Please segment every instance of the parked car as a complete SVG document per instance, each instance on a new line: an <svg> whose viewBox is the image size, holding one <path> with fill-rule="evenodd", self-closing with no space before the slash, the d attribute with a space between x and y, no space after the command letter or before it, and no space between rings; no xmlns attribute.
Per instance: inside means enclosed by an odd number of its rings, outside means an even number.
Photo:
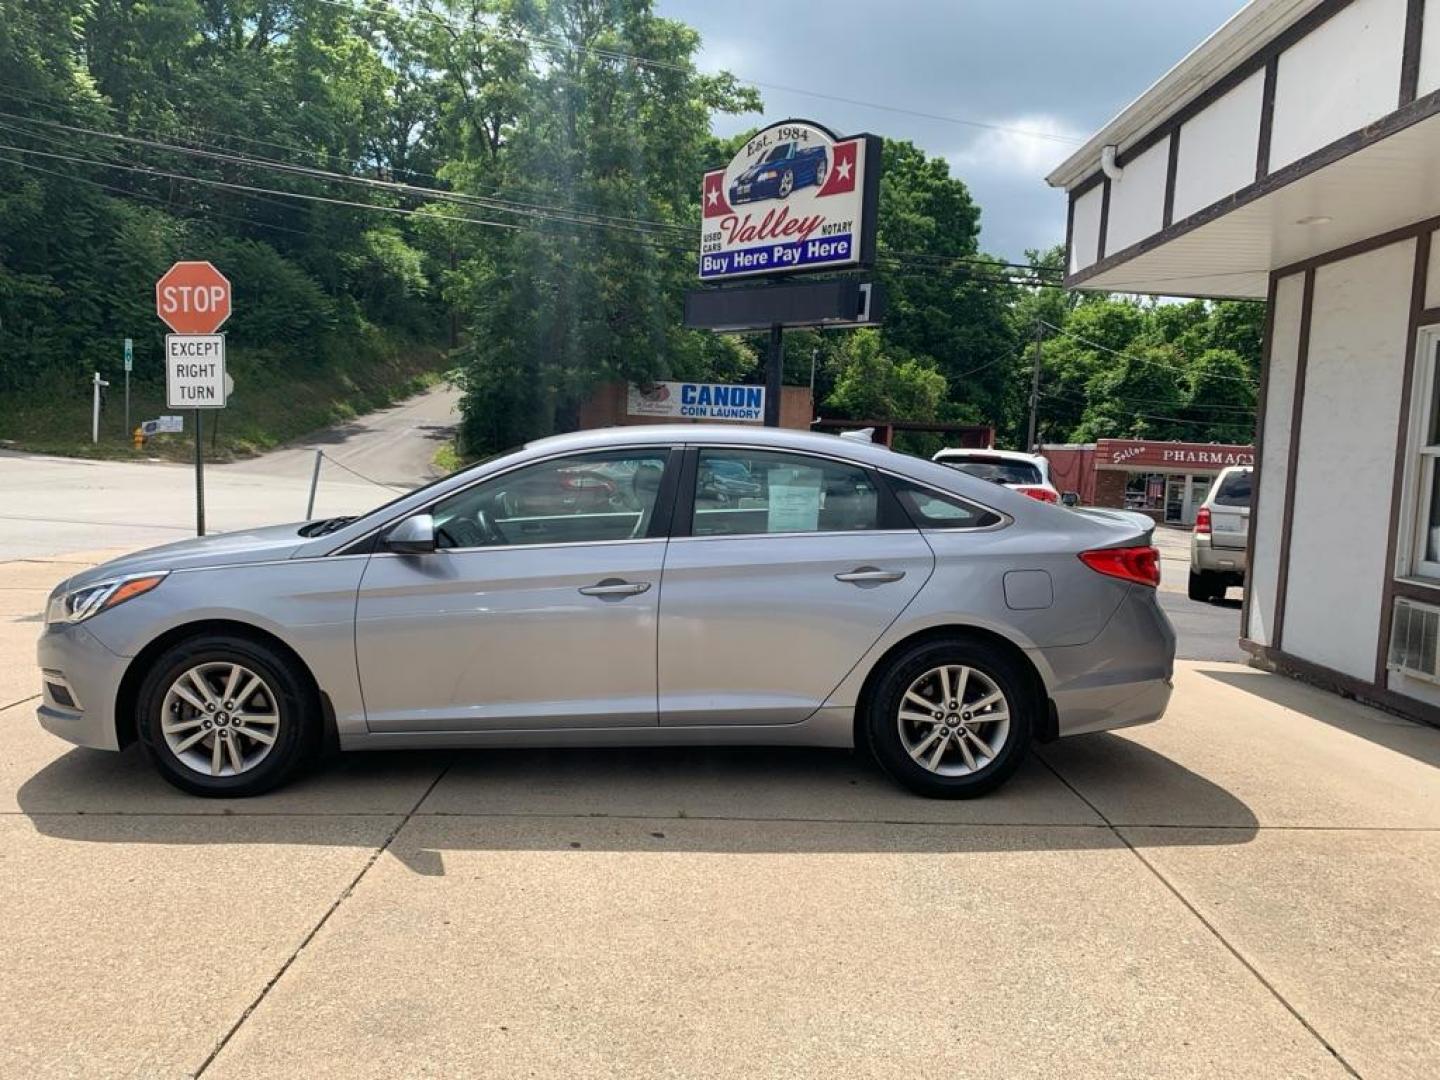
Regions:
<svg viewBox="0 0 1440 1080"><path fill-rule="evenodd" d="M988 449L953 448L940 450L931 460L977 477L1004 485L1037 500L1050 503L1060 503L1060 494L1051 482L1048 460L1041 456L1022 452Z"/></svg>
<svg viewBox="0 0 1440 1080"><path fill-rule="evenodd" d="M835 436L718 426L622 427L545 439L407 494L364 515L203 537L135 553L73 576L52 591L38 648L43 694L37 713L43 727L79 745L116 750L137 739L162 776L187 792L216 796L255 795L288 781L327 743L345 750L439 747L767 744L864 747L896 781L925 796L967 797L991 790L1016 770L1031 741L1155 721L1170 697L1174 635L1157 602L1158 553L1132 525L1061 510L957 470ZM628 477L629 490L603 502L570 497L574 476ZM739 501L699 487L700 475L743 477L755 490Z"/></svg>
<svg viewBox="0 0 1440 1080"><path fill-rule="evenodd" d="M736 178L729 189L729 200L732 205L771 199L785 199L796 189L812 185L819 187L824 184L828 168L828 154L824 146L800 147L792 140L774 146L761 160L750 166Z"/></svg>
<svg viewBox="0 0 1440 1080"><path fill-rule="evenodd" d="M1253 468L1249 466L1231 466L1221 472L1197 512L1191 536L1191 561L1187 593L1192 600L1211 601L1222 599L1228 586L1244 586L1246 571L1246 557L1252 495Z"/></svg>

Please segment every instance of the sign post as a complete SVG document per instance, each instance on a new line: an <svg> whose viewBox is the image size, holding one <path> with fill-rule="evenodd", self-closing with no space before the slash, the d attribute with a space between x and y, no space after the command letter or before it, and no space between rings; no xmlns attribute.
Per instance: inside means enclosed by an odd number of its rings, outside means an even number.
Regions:
<svg viewBox="0 0 1440 1080"><path fill-rule="evenodd" d="M99 419L101 404L101 388L109 386L109 382L102 379L98 371L93 374L92 419L92 444L98 444Z"/></svg>
<svg viewBox="0 0 1440 1080"><path fill-rule="evenodd" d="M881 141L871 134L841 138L817 123L789 119L763 129L743 145L726 167L705 173L702 186L702 218L698 276L704 283L873 267L875 256ZM780 426L783 373L783 331L788 326L852 326L878 323L879 306L871 304L872 285L843 281L781 291L767 284L748 288L692 291L686 298L686 326L722 330L765 330L769 334L765 365L765 425Z"/></svg>
<svg viewBox="0 0 1440 1080"><path fill-rule="evenodd" d="M184 261L175 263L156 283L157 314L174 332L166 336L166 367L167 407L194 409L195 427L196 504L197 535L205 534L203 470L202 410L224 408L231 384L225 371L225 336L216 332L231 314L231 285L209 261Z"/></svg>
<svg viewBox="0 0 1440 1080"><path fill-rule="evenodd" d="M123 364L125 376L124 413L125 420L123 430L128 438L130 430L130 375L133 364L133 340L127 336L124 340L123 351Z"/></svg>

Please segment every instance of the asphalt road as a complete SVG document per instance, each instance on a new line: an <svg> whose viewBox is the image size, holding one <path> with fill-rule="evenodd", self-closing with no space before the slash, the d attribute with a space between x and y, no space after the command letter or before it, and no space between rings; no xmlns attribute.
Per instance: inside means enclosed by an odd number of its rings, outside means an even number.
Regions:
<svg viewBox="0 0 1440 1080"><path fill-rule="evenodd" d="M308 436L288 446L251 459L216 468L226 471L310 480L317 448L326 456L321 477L360 478L401 489L417 486L439 475L431 460L441 444L452 436L459 419L460 390L442 384L387 409L361 416L347 423Z"/></svg>

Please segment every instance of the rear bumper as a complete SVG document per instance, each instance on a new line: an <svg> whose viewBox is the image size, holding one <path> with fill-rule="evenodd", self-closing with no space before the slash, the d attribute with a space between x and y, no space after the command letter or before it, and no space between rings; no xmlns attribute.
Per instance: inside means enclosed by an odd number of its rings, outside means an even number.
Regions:
<svg viewBox="0 0 1440 1080"><path fill-rule="evenodd" d="M114 711L119 685L129 660L110 651L83 626L47 627L37 646L43 693L37 714L40 725L49 732L80 746L110 750L120 750Z"/></svg>
<svg viewBox="0 0 1440 1080"><path fill-rule="evenodd" d="M1157 720L1163 715L1172 692L1175 634L1151 589L1135 584L1102 632L1086 645L1043 649L1043 656L1050 669L1049 692L1057 712L1057 734L1061 737L1132 726Z"/></svg>
<svg viewBox="0 0 1440 1080"><path fill-rule="evenodd" d="M1191 551L1191 567L1193 571L1232 574L1242 579L1246 570L1246 551L1244 547L1234 548L1216 547L1208 536L1192 536Z"/></svg>

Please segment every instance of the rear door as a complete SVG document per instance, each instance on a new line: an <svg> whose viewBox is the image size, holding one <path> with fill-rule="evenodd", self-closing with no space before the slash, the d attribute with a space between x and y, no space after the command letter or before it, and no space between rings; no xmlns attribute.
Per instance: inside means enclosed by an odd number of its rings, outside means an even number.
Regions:
<svg viewBox="0 0 1440 1080"><path fill-rule="evenodd" d="M661 725L777 725L801 722L814 712L924 585L934 566L933 551L868 469L829 458L749 448L704 447L690 453L677 502L675 528L666 556L659 615L659 709Z"/></svg>
<svg viewBox="0 0 1440 1080"><path fill-rule="evenodd" d="M1253 470L1249 467L1229 470L1222 474L1210 501L1212 538L1212 548L1245 549L1248 537Z"/></svg>

